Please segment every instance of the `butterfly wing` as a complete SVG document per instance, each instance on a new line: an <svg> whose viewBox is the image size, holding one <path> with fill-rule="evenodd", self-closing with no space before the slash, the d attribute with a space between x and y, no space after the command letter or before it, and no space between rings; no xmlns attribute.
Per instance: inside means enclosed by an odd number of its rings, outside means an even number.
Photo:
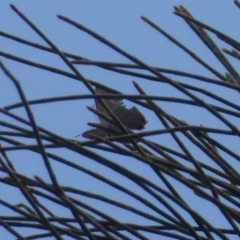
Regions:
<svg viewBox="0 0 240 240"><path fill-rule="evenodd" d="M130 109L128 109L124 106L117 108L114 112L114 113L122 123L123 125L127 127L127 128L140 130L144 128L144 127L147 122L145 118L141 112L135 107L133 107Z"/></svg>
<svg viewBox="0 0 240 240"><path fill-rule="evenodd" d="M82 135L84 138L93 139L94 139L94 135L101 137L106 137L107 135L105 131L101 129L94 128L94 129L89 130L84 132Z"/></svg>
<svg viewBox="0 0 240 240"><path fill-rule="evenodd" d="M103 99L107 106L114 112L115 109L121 106L123 106L123 103L122 99ZM100 111L106 115L109 116L109 114L108 114L100 103L98 99L95 99L95 101L96 109ZM98 94L104 95L108 95L110 94L109 92L102 89L98 87L96 87L95 90ZM109 124L109 122L99 116L98 115L99 120L103 125L108 126Z"/></svg>
<svg viewBox="0 0 240 240"><path fill-rule="evenodd" d="M101 129L95 128L84 132L82 135L84 138L93 139L97 139L93 136L98 136L103 138L107 137L120 136L122 134L119 128L114 126L110 128L114 131L109 131ZM118 142L125 143L130 143L131 141L131 139L124 139L122 140L117 140ZM134 139L137 141L139 141L139 139ZM118 132L120 133L117 133Z"/></svg>
<svg viewBox="0 0 240 240"><path fill-rule="evenodd" d="M94 135L105 138L106 137L117 136L122 134L121 130L117 127L116 126L112 126L108 128L110 129L109 130L105 130L100 128L96 128L86 131L81 135L84 137L90 139L94 138L94 136L92 135Z"/></svg>
<svg viewBox="0 0 240 240"><path fill-rule="evenodd" d="M127 109L123 103L123 99L104 99L105 102L108 106L114 113L122 123L125 126L131 129L135 129L139 130L143 129L145 125L147 122L145 118L141 112L135 107L130 108L132 109ZM105 110L100 103L98 99L95 99L96 109L102 112L106 115L108 115L108 114ZM108 95L110 93L98 87L96 87L95 91L99 94L104 94ZM109 125L109 122L99 116L98 115L100 122L104 125Z"/></svg>
<svg viewBox="0 0 240 240"><path fill-rule="evenodd" d="M114 110L114 108L118 107L123 106L123 100L121 99L104 99L105 103L113 110ZM105 95L106 95L113 94L109 92L98 87L96 87L95 90L98 94ZM105 111L99 102L98 99L95 99L96 108L100 111Z"/></svg>

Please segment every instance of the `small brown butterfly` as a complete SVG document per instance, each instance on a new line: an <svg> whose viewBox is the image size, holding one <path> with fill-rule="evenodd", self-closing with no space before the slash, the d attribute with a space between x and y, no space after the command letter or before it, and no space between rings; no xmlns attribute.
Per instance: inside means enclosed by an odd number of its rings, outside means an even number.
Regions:
<svg viewBox="0 0 240 240"><path fill-rule="evenodd" d="M145 125L147 122L145 118L141 112L135 107L128 109L125 106L122 99L103 99L104 101L107 105L121 122L124 126L130 129L135 129L139 130L143 129ZM110 123L102 117L98 116L99 120L102 125L107 127L113 130L114 131L109 131L97 128L91 129L93 130L86 131L81 135L84 137L90 139L94 139L94 135L101 137L106 137L117 136L122 135L122 132L119 127L115 125ZM96 109L104 114L104 115L109 116L109 115L105 110L97 98L95 100ZM96 86L95 90L97 94L106 95L111 94L111 93ZM128 138L126 141L122 140L121 142L127 142L131 141Z"/></svg>

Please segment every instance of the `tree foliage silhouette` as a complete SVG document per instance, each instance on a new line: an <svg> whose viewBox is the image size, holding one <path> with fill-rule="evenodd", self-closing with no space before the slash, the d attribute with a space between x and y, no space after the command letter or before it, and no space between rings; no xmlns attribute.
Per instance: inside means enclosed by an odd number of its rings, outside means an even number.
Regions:
<svg viewBox="0 0 240 240"><path fill-rule="evenodd" d="M10 5L14 12L47 43L48 47L2 32L1 36L6 38L50 54L58 55L70 69L71 73L10 54L1 51L0 55L13 61L66 77L69 81L73 79L82 82L92 94L45 98L30 100L26 97L20 79L12 74L1 61L0 65L7 78L16 88L21 101L1 108L1 114L13 120L15 124L1 120L1 126L8 130L2 131L0 136L1 144L1 183L6 185L11 192L12 187L19 189L27 203L12 204L0 198L1 205L10 210L12 214L0 216L0 225L16 239L43 239L49 237L63 239L67 236L73 239L149 239L155 236L160 237L165 236L171 239L228 239L232 236L240 236L239 188L240 182L239 172L229 161L239 163L240 158L234 149L224 145L221 140L227 137L231 141L238 141L240 132L235 122L240 118L240 107L237 103L222 97L213 91L218 88L223 88L234 94L240 92L240 76L225 54L240 60L240 43L229 36L197 20L182 6L175 7L174 13L184 20L226 69L225 75L214 68L181 43L145 17L141 19L158 32L162 34L192 57L192 61L196 61L216 77L212 78L186 72L150 66L112 43L95 32L64 16L58 16L59 19L99 40L114 51L131 60L132 64L96 61L62 51L23 14L15 6ZM67 139L38 125L31 108L37 105L44 105L56 102L71 101L98 98L102 111L89 107L87 109L115 125L119 133L108 136L92 134L91 140L85 141ZM137 81L132 82L139 95L128 95L103 85L96 81L87 79L77 69L76 64L94 66L103 70L154 82L159 86L164 83L171 86L183 94L184 98L159 96L147 94ZM104 190L100 194L82 189L79 183L79 188L61 185L53 166L55 162L91 177L138 201L151 210L151 213L106 196ZM154 114L160 122L156 130L133 132L125 127L105 101L111 99L126 99ZM135 183L146 194L140 194L100 173L88 169L58 154L54 154L48 150L60 148L86 158L111 170ZM19 153L23 150L28 150L39 156L45 165L50 180L36 176L32 178L19 173L9 157L9 151ZM167 112L161 106L161 102L170 102L174 105L190 106L196 117L203 109L209 117L217 118L223 127L196 126ZM228 223L229 227L219 228L201 216L201 212L191 207L186 200L194 195L204 206L207 202L218 208L221 215ZM106 157L110 153L123 157L130 157L150 168L153 175L158 178L159 182L152 181ZM91 206L88 201L81 200L81 197L99 201L117 209L148 220L155 224L141 224L128 222L128 213L124 221L105 213L102 209ZM175 150L158 141L149 140L151 136L170 136L181 150ZM170 179L182 184L188 189L192 196L182 196ZM61 211L57 214L51 210L53 205L68 209L72 217L63 217ZM209 34L214 35L234 49L221 49ZM27 114L26 120L13 112L13 109L24 108ZM88 124L98 129L109 130L109 126L93 123ZM97 93L94 87L100 87L111 93L106 95ZM189 84L175 79L180 76L190 79ZM204 82L209 87L206 89L194 84L199 81ZM31 233L27 235L22 233L19 229L31 229ZM208 159L208 164L199 158L199 152ZM182 215L182 210L192 218L191 222ZM36 140L36 144L28 144L24 139ZM152 204L150 198L155 200L158 204ZM235 1L236 6L240 7L239 1ZM104 154L98 154L100 149Z"/></svg>

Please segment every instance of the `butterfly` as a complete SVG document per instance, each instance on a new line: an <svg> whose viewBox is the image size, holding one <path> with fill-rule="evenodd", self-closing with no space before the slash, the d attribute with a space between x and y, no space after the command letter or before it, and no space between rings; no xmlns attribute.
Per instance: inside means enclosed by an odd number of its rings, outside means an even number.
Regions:
<svg viewBox="0 0 240 240"><path fill-rule="evenodd" d="M130 129L134 129L139 130L143 129L145 125L147 122L145 118L141 112L135 107L128 109L125 106L122 99L113 99L107 98L109 99L103 99L106 104L112 111L115 115L121 122L124 126ZM99 128L95 128L91 130L86 131L81 135L84 137L90 139L94 139L93 135L101 137L105 137L118 136L123 134L119 127L100 116L98 116L99 120L101 124L102 125L109 128L109 130L104 130ZM100 101L96 98L95 101L96 109L104 114L104 115L109 116L109 115L102 105L101 105ZM99 87L96 87L95 90L97 94L106 95L113 94ZM123 140L120 142L130 141L129 139L125 140Z"/></svg>

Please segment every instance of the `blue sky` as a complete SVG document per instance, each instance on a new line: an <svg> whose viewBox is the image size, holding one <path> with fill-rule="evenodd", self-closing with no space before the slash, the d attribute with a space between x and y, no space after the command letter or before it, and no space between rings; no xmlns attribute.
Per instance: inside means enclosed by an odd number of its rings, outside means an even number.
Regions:
<svg viewBox="0 0 240 240"><path fill-rule="evenodd" d="M37 43L47 46L39 36L10 8L9 3L13 4L23 13L52 41L63 51L79 55L92 60L130 63L130 61L112 50L92 37L57 18L58 14L72 19L95 31L126 51L150 65L193 73L216 79L214 75L192 60L189 56L143 21L140 17L145 16L165 30L223 74L227 72L213 55L181 18L173 14L173 5L182 5L188 9L194 17L227 34L234 38L239 40L239 31L236 23L240 21L239 9L231 2L213 0L209 1L185 1L181 0L167 1L89 1L10 1L6 0L0 2L0 30ZM74 139L76 135L90 129L86 122L96 122L96 117L85 108L93 105L93 100L77 100L58 103L35 105L31 108L39 125L63 137ZM38 69L1 57L3 62L19 81L28 99L32 100L46 97L88 94L87 88L80 82L53 73ZM78 69L84 77L107 85L128 94L138 94L132 83L134 79L149 94L163 96L172 96L186 98L183 94L167 85L113 73L100 69L88 66L77 66ZM151 210L122 193L84 174L55 162L52 163L61 184L100 194L104 191L108 197L121 201L150 213ZM0 50L8 53L70 72L71 71L58 56L41 51L4 38L0 36ZM60 149L53 149L49 152L61 155L72 161L113 180L144 196L155 204L160 204L129 180L102 166L78 154ZM158 102L165 111L191 124L213 127L217 125L227 129L224 125L201 109L196 113L196 108L183 107L174 103ZM30 177L37 175L43 178L49 179L41 157L30 152L22 151L20 156L18 152L10 152L9 155L17 171ZM188 199L189 205L197 210L212 223L219 227L229 227L217 209L205 201L194 196L192 191L174 180L170 180L177 185L181 195ZM118 156L107 153L101 153L107 158L136 173L147 178L165 188L149 167L131 158ZM8 78L0 71L2 90L0 100L3 107L20 101L15 88ZM117 209L102 204L100 209L124 222L128 214L128 222L147 223L153 223ZM146 130L162 129L154 113L142 108L138 107L148 119ZM167 135L148 138L179 151L175 142ZM232 101L236 102L239 98L238 93L220 88L214 89L215 93ZM3 198L14 203L24 202L18 191L12 190ZM204 88L210 92L209 85L195 80L184 78L177 77L173 79ZM230 146L238 153L238 141L226 139L220 139L225 146ZM197 150L193 153L198 155L198 160L210 164L203 153ZM12 112L26 118L26 114L23 108L11 110ZM183 210L178 210L189 222L194 221ZM96 207L98 202L81 197L84 200ZM211 35L221 47L228 47L213 35ZM239 64L235 59L229 58L236 68ZM61 214L71 215L65 209L61 209ZM0 235L5 234L7 240L8 234L0 228ZM132 106L132 102L124 101L128 107ZM0 117L5 121L12 121L4 116ZM0 209L0 215L4 214L6 209ZM57 212L60 210L53 205L52 209ZM234 160L229 159L230 163L235 164L239 167ZM24 138L24 143L33 141ZM237 119L230 119L237 125ZM204 99L214 104L212 99ZM1 184L2 192L6 187ZM199 97L204 98L200 93Z"/></svg>

